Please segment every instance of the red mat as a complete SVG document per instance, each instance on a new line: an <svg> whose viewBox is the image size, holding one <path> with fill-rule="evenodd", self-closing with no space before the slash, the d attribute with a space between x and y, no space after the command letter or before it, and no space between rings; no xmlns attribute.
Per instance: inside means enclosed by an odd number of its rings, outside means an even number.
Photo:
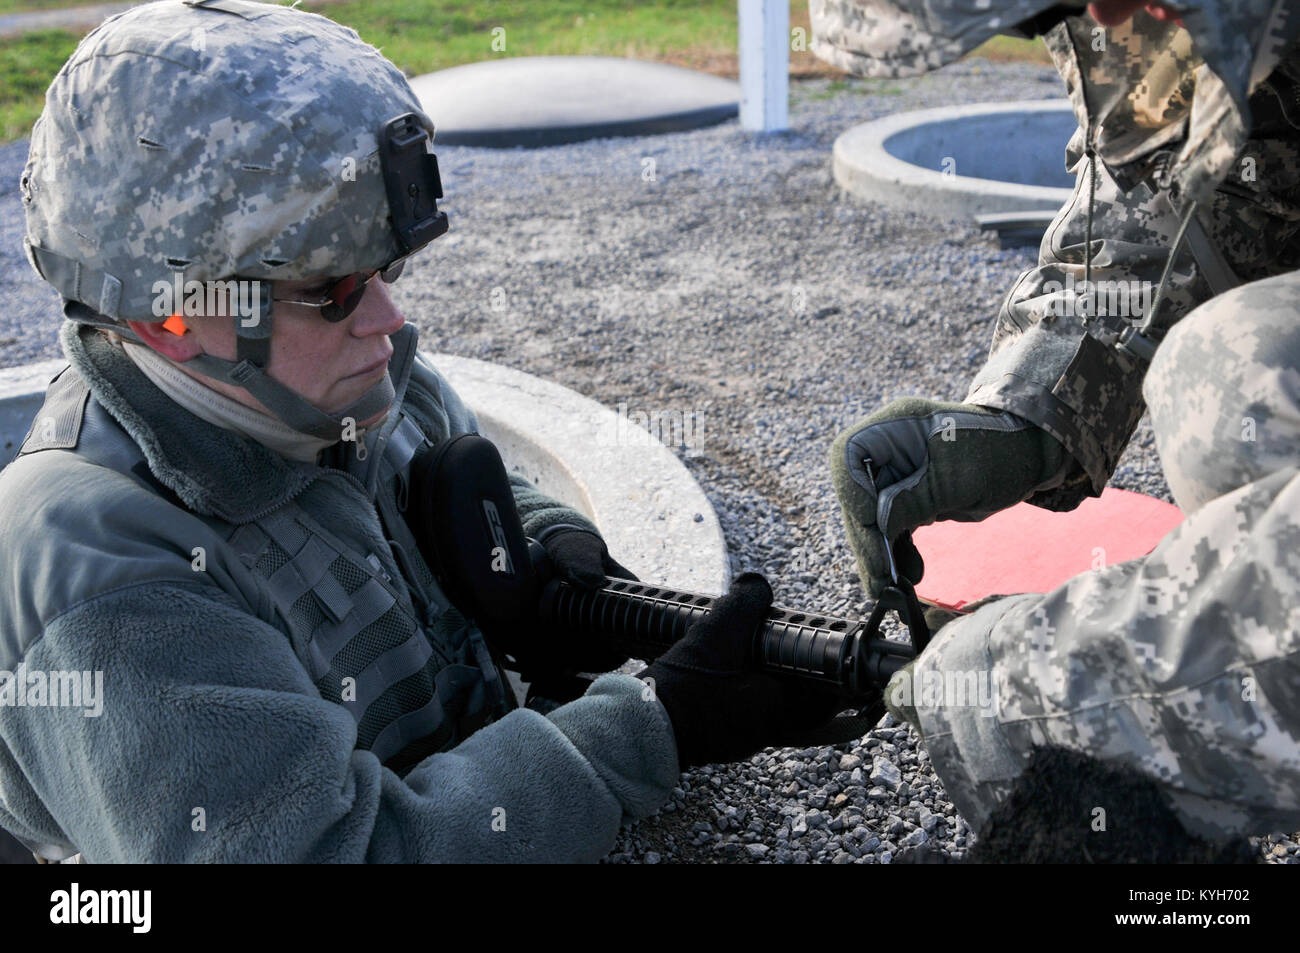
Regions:
<svg viewBox="0 0 1300 953"><path fill-rule="evenodd" d="M1051 591L1077 574L1146 555L1184 518L1180 510L1172 504L1130 491L1106 488L1099 498L1089 498L1073 511L1058 514L1023 502L977 523L946 521L919 528L912 537L925 562L924 577L915 590L921 599L956 611L988 595Z"/></svg>

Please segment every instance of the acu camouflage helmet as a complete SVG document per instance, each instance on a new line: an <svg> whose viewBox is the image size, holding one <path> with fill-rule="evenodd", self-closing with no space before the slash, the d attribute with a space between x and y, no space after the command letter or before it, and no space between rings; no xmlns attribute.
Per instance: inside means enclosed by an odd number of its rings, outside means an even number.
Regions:
<svg viewBox="0 0 1300 953"><path fill-rule="evenodd" d="M107 20L84 39L48 89L44 111L35 126L20 186L27 214L27 253L37 271L67 298L113 320L164 321L154 308L156 282L216 281L233 277L290 280L379 269L409 251L394 232L380 159L381 133L387 121L408 112L432 138L433 126L401 72L353 31L326 18L287 7L237 0L167 2L144 5ZM69 317L86 318L85 311L68 304Z"/></svg>

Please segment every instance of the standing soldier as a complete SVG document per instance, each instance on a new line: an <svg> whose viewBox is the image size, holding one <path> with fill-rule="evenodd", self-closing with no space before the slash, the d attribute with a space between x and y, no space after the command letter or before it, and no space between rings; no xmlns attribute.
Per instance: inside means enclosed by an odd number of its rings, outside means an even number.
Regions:
<svg viewBox="0 0 1300 953"><path fill-rule="evenodd" d="M1291 0L1188 0L1174 4L1110 0L1089 5L1013 0L974 5L915 0L811 0L815 52L834 65L869 76L911 74L941 67L1009 26L1044 38L1067 87L1080 126L1066 150L1078 184L1043 238L1038 265L1020 276L1000 308L989 358L962 403L901 399L847 429L834 443L830 463L861 577L873 595L897 577L918 581L923 568L909 531L940 519L976 520L1023 500L1061 511L1101 492L1147 406L1170 488L1187 519L1146 558L1090 571L1047 594L1001 598L944 627L924 655L886 690L891 707L922 733L938 775L957 807L977 830L1008 797L1039 749L1065 749L1144 775L1162 791L1187 830L1209 837L1300 829L1300 340L1300 7ZM935 672L990 675L1001 702L996 718L913 691ZM1141 324L1107 311L1095 289L1141 287L1157 289Z"/></svg>

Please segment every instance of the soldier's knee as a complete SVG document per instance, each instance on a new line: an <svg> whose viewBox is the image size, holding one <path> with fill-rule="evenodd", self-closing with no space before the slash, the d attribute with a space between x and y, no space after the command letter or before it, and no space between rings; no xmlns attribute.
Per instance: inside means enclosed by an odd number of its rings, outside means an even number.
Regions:
<svg viewBox="0 0 1300 953"><path fill-rule="evenodd" d="M1172 490L1179 505L1189 512L1215 497L1283 467L1300 463L1300 271L1239 287L1198 307L1171 330L1152 363L1142 388L1151 412L1158 449Z"/></svg>
<svg viewBox="0 0 1300 953"><path fill-rule="evenodd" d="M1224 360L1242 382L1255 372L1295 368L1300 359L1300 271L1242 285L1199 306L1173 327L1155 357L1145 380L1144 391L1166 389L1184 391L1205 378L1210 370L1220 376Z"/></svg>

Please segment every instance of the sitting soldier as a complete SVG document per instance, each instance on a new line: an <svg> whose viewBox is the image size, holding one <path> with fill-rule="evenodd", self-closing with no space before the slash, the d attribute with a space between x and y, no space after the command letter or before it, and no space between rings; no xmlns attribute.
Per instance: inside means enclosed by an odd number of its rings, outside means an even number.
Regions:
<svg viewBox="0 0 1300 953"><path fill-rule="evenodd" d="M399 70L349 29L317 15L270 4L155 2L112 18L86 37L51 85L22 179L31 264L65 299L62 345L68 358L16 459L0 477L0 670L103 673L102 713L38 705L0 705L0 824L47 860L130 861L594 861L610 851L622 820L644 816L666 802L682 764L748 756L784 719L776 684L751 670L743 648L772 596L761 579L743 577L712 614L651 669L657 691L630 675L603 675L581 696L546 712L518 706L502 672L503 655L450 605L424 559L408 507L410 462L420 451L476 429L475 417L416 348L416 334L384 290L407 258L446 230L429 120ZM559 571L580 585L620 571L591 522L512 477L524 531L541 540ZM604 671L620 661L607 650L581 660L585 671Z"/></svg>

